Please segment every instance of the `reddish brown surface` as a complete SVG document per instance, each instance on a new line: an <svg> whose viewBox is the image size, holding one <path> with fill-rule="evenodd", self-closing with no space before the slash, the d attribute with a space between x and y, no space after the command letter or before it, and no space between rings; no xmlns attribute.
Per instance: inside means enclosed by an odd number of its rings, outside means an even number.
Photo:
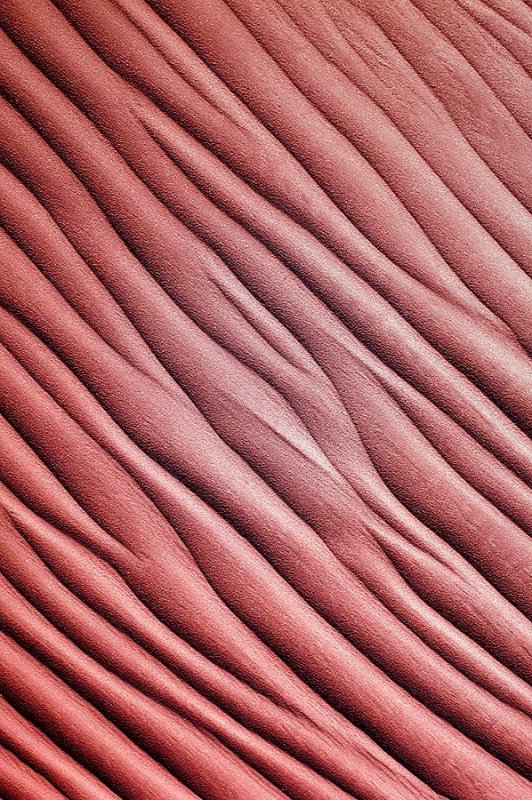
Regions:
<svg viewBox="0 0 532 800"><path fill-rule="evenodd" d="M0 797L4 800L174 800L197 797L206 800L530 800L532 761L532 548L532 389L531 128L532 11L517 0L67 0L1 0L0 365Z"/></svg>

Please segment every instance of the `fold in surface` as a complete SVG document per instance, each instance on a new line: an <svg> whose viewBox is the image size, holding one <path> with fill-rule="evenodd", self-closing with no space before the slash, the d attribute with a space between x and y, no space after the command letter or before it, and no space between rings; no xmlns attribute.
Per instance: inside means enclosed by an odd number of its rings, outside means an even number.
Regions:
<svg viewBox="0 0 532 800"><path fill-rule="evenodd" d="M532 587L532 410L531 109L532 13L522 0L30 0L3 0L0 9L0 374L0 796L9 800L144 800L198 798L205 800L525 800L532 797Z"/></svg>

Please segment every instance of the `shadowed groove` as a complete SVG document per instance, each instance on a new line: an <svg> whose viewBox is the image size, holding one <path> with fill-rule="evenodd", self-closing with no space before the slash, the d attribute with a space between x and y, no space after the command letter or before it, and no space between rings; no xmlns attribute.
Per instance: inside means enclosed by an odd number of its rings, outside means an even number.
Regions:
<svg viewBox="0 0 532 800"><path fill-rule="evenodd" d="M148 800L196 798L203 800L485 800L532 799L532 485L532 339L530 140L532 13L521 0L352 0L4 0L0 9L0 560L0 795L8 800Z"/></svg>

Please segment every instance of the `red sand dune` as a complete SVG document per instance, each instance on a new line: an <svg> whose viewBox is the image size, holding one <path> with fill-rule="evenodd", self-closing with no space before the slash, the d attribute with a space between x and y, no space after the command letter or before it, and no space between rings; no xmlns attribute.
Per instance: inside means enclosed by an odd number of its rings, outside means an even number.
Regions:
<svg viewBox="0 0 532 800"><path fill-rule="evenodd" d="M532 10L519 0L1 0L1 62L0 471L0 796L5 800L277 800L530 800L532 763L532 485L532 234L532 90Z"/></svg>

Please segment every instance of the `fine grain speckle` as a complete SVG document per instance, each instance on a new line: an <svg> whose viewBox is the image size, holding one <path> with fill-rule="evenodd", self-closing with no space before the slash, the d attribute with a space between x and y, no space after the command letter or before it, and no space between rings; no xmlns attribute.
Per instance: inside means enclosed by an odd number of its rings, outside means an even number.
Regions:
<svg viewBox="0 0 532 800"><path fill-rule="evenodd" d="M19 800L532 800L532 442L532 145L532 11L520 0L1 0L0 13L0 798Z"/></svg>

